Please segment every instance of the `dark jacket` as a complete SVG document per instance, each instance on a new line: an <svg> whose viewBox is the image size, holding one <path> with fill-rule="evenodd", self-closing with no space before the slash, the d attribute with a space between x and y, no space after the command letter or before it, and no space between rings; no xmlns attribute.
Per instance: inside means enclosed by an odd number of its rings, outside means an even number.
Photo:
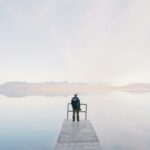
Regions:
<svg viewBox="0 0 150 150"><path fill-rule="evenodd" d="M80 99L76 96L74 96L71 101L71 102L73 109L79 109L80 111Z"/></svg>

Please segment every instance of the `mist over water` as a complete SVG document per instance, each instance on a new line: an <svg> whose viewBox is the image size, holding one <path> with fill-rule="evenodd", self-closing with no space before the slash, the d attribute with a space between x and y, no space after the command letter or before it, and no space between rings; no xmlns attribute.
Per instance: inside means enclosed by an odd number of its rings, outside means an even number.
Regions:
<svg viewBox="0 0 150 150"><path fill-rule="evenodd" d="M9 0L0 0L0 101L0 150L53 150L56 144L63 121L66 117L67 107L67 103L70 102L74 92L78 92L82 103L88 104L88 118L92 123L99 138L102 150L150 150L150 49L150 11L150 0L143 0L80 0L17 0L13 1ZM84 119L84 114L81 114L81 119Z"/></svg>
<svg viewBox="0 0 150 150"><path fill-rule="evenodd" d="M0 149L3 150L53 150L57 141L58 136L61 128L62 123L66 116L67 103L70 102L72 95L65 96L39 96L17 97L10 97L0 96ZM99 138L101 146L103 150L150 150L150 120L149 116L150 112L149 105L150 107L150 93L142 93L114 92L104 92L99 94L79 95L82 103L88 103L88 118L92 123L97 134ZM81 119L84 119L84 115L81 113ZM69 117L71 120L71 113Z"/></svg>

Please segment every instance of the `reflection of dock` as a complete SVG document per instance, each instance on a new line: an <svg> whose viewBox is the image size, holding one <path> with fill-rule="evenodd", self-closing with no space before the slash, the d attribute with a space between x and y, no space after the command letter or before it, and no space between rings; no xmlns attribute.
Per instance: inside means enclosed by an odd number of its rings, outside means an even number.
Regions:
<svg viewBox="0 0 150 150"><path fill-rule="evenodd" d="M79 122L74 122L71 120L64 120L62 127L55 150L100 150L100 144L95 132L90 122L91 121L86 120L82 120Z"/></svg>

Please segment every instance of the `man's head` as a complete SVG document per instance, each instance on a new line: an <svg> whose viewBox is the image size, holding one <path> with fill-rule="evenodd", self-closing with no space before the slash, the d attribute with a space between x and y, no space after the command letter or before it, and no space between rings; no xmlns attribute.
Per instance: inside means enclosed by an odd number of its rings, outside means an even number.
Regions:
<svg viewBox="0 0 150 150"><path fill-rule="evenodd" d="M78 94L76 93L74 94L75 98Z"/></svg>

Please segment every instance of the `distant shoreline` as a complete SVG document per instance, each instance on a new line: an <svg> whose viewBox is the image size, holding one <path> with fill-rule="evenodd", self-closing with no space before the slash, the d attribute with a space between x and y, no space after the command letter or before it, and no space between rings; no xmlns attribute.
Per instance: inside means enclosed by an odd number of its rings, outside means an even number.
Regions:
<svg viewBox="0 0 150 150"><path fill-rule="evenodd" d="M14 82L8 82L0 85L0 93L1 95L19 97L33 95L44 95L48 96L55 95L69 95L75 93L73 92L77 92L81 94L90 94L95 93L116 91L135 92L150 92L150 84L146 83L134 83L126 85L121 86L117 86L105 84L97 84L79 83L60 82L52 82L36 83L32 83L16 81Z"/></svg>

